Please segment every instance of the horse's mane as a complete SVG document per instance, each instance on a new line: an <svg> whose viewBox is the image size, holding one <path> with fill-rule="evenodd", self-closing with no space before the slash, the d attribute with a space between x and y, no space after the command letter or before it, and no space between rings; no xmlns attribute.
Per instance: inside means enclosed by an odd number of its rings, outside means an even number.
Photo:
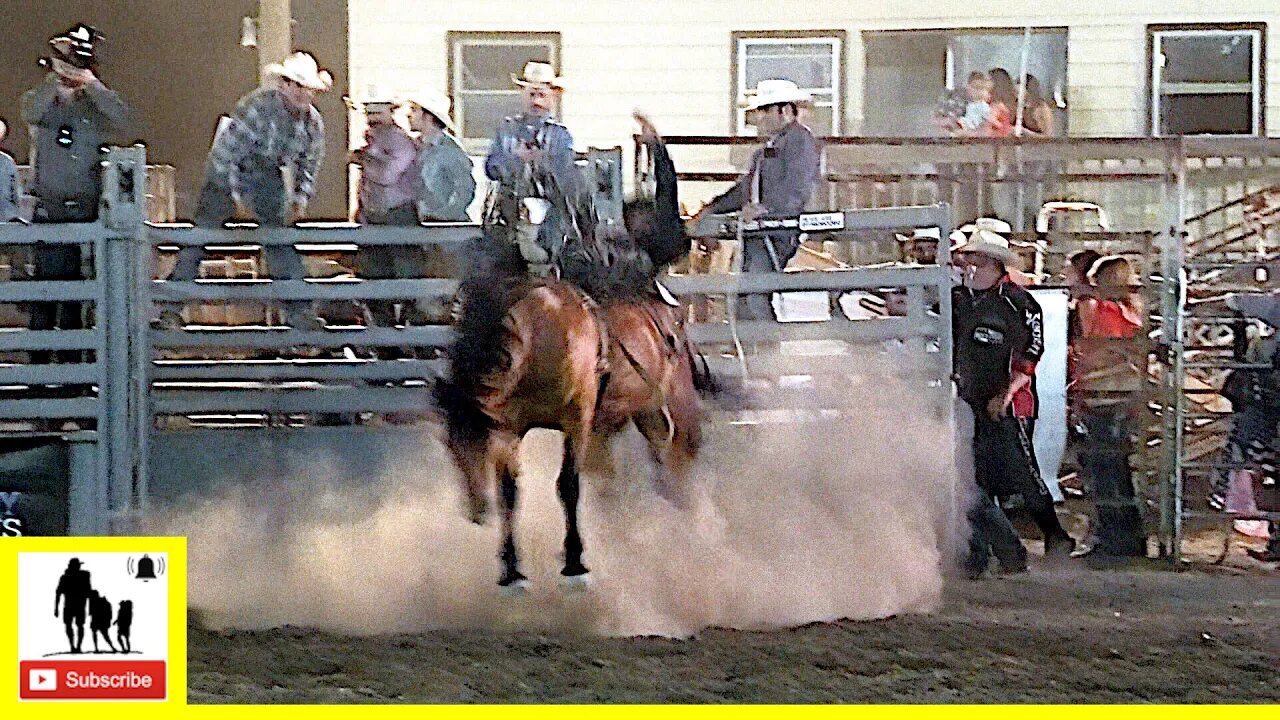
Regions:
<svg viewBox="0 0 1280 720"><path fill-rule="evenodd" d="M535 285L521 268L513 265L502 257L493 257L490 262L478 261L486 270L464 280L461 287L462 303L461 317L455 327L455 337L449 351L450 365L449 377L437 380L433 392L436 403L443 413L447 429L451 437L461 440L479 440L485 438L493 422L481 409L478 400L481 379L504 368L508 361L504 323L509 310Z"/></svg>

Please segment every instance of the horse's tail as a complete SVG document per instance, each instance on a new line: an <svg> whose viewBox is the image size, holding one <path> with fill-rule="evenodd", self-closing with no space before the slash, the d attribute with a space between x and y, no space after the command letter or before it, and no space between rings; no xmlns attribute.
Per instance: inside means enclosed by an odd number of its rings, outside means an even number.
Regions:
<svg viewBox="0 0 1280 720"><path fill-rule="evenodd" d="M445 427L451 441L465 445L474 446L486 440L493 426L491 418L483 412L472 388L465 387L451 379L442 378L435 383L433 389L433 397L437 406L444 416Z"/></svg>
<svg viewBox="0 0 1280 720"><path fill-rule="evenodd" d="M481 276L464 282L462 288L462 314L455 327L455 338L449 350L450 370L448 377L437 380L432 391L435 402L442 413L451 438L460 441L476 441L486 438L493 425L491 418L481 410L479 399L482 379L503 368L507 361L505 318L522 294L516 286L505 278L494 276Z"/></svg>

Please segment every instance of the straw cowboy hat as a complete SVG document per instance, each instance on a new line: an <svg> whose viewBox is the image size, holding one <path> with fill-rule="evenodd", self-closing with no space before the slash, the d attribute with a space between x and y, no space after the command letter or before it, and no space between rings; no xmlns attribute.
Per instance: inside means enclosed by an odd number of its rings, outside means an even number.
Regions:
<svg viewBox="0 0 1280 720"><path fill-rule="evenodd" d="M941 242L941 237L940 230L935 227L930 227L926 228L915 228L910 236L895 233L896 238L900 242L906 243L920 241L939 243Z"/></svg>
<svg viewBox="0 0 1280 720"><path fill-rule="evenodd" d="M978 229L969 237L968 242L956 249L957 252L981 255L995 259L1001 262L1008 268L1016 268L1020 263L1019 257L1011 250L1009 241L998 233L984 229Z"/></svg>
<svg viewBox="0 0 1280 720"><path fill-rule="evenodd" d="M970 234L978 230L985 230L999 234L1006 234L1012 232L1012 228L1010 224L997 218L984 217L980 217L973 222L960 227L960 231L965 233Z"/></svg>
<svg viewBox="0 0 1280 720"><path fill-rule="evenodd" d="M1140 285L1140 280L1131 261L1126 257L1117 255L1099 257L1091 266L1086 275L1088 280L1095 286L1106 284L1117 279L1113 277L1106 277L1108 268L1119 267L1119 273L1123 275L1123 281L1121 285L1130 287Z"/></svg>
<svg viewBox="0 0 1280 720"><path fill-rule="evenodd" d="M517 85L522 87L543 86L561 90L565 89L563 78L557 76L554 67L548 63L536 62L529 62L523 67L522 78L512 74L511 79Z"/></svg>
<svg viewBox="0 0 1280 720"><path fill-rule="evenodd" d="M447 96L433 88L420 88L401 97L399 104L404 105L412 104L422 109L436 118L451 132L456 133L456 128L450 115L451 105L451 99Z"/></svg>
<svg viewBox="0 0 1280 720"><path fill-rule="evenodd" d="M269 65L264 70L266 76L285 78L307 88L320 91L327 91L332 88L333 81L332 76L328 71L319 69L317 62L313 56L304 52L295 52L282 62Z"/></svg>
<svg viewBox="0 0 1280 720"><path fill-rule="evenodd" d="M793 81L778 79L767 79L759 82L753 96L745 102L745 110L752 111L770 105L789 103L808 103L812 101L812 94L800 89Z"/></svg>

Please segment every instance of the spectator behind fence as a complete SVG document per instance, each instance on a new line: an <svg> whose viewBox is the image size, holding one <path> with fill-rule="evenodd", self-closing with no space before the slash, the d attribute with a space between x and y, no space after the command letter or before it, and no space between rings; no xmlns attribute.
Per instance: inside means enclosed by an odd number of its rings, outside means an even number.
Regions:
<svg viewBox="0 0 1280 720"><path fill-rule="evenodd" d="M0 149L0 222L12 222L20 219L20 200L22 194L15 161L12 156ZM8 127L4 119L0 118L0 147L7 136Z"/></svg>
<svg viewBox="0 0 1280 720"><path fill-rule="evenodd" d="M992 118L989 134L998 137L1004 137L1012 135L1016 121L1015 113L1018 106L1018 92L1017 87L1008 71L1002 68L992 68L988 73L992 85L991 98Z"/></svg>
<svg viewBox="0 0 1280 720"><path fill-rule="evenodd" d="M812 102L811 95L789 80L762 80L747 107L748 118L765 140L765 145L753 153L748 171L727 191L702 208L694 219L694 226L705 215L740 211L742 220L748 221L767 215L782 217L796 216L805 210L820 176L820 146L812 132L798 121L799 106ZM743 273L781 272L799 249L799 232L787 230L767 233L754 233L746 237L742 249ZM748 295L740 299L739 315L745 319L767 320L772 316L770 293Z"/></svg>
<svg viewBox="0 0 1280 720"><path fill-rule="evenodd" d="M1053 106L1044 96L1040 83L1035 76L1028 74L1025 78L1025 84L1023 106L1022 126L1025 131L1037 135L1051 136L1055 134L1055 118Z"/></svg>
<svg viewBox="0 0 1280 720"><path fill-rule="evenodd" d="M1274 333L1268 338L1257 338L1244 360L1263 366L1255 369L1233 370L1221 391L1232 403L1233 416L1224 459L1235 468L1230 471L1233 476L1218 479L1211 504L1218 509L1235 510L1227 496L1254 493L1254 507L1266 512L1280 512L1280 497L1277 488L1280 445L1280 338ZM1264 323L1274 330L1280 330L1280 291L1267 294L1232 295L1228 298L1227 305L1244 317ZM1264 550L1249 549L1250 556L1264 562L1280 562L1280 522L1268 521L1268 544ZM1240 486L1235 493L1230 492L1232 480Z"/></svg>
<svg viewBox="0 0 1280 720"><path fill-rule="evenodd" d="M472 161L453 134L456 130L450 115L451 101L447 96L433 89L425 88L407 98L411 128L420 134L420 147L418 160L421 176L418 210L420 218L427 222L466 222L470 220L468 209L474 198L476 186Z"/></svg>
<svg viewBox="0 0 1280 720"><path fill-rule="evenodd" d="M99 77L98 43L103 38L93 27L81 24L50 40L51 53L44 63L50 70L41 84L22 96L22 116L32 133L33 194L37 201L33 221L43 223L96 221L101 190L101 148L120 137L131 123L131 112L119 95L105 86ZM37 272L47 271L40 279L56 279L49 274L76 275L79 269L79 247L58 246L37 254Z"/></svg>
<svg viewBox="0 0 1280 720"><path fill-rule="evenodd" d="M324 128L320 113L313 105L316 95L331 88L332 76L319 68L313 56L298 51L280 63L268 66L266 84L240 99L233 116L220 125L206 163L206 177L199 197L195 221L198 226L217 228L237 216L253 216L263 227L282 227L301 219L316 190L316 176L323 158ZM301 257L293 246L265 245L262 250L272 275L278 279L304 279ZM182 247L171 280L188 281L196 277L202 250L199 246ZM306 301L285 301L289 324L295 328L319 329L323 328ZM167 327L181 326L181 320L172 309L163 313L160 323ZM286 186L286 169L292 176L292 185Z"/></svg>
<svg viewBox="0 0 1280 720"><path fill-rule="evenodd" d="M964 92L965 102L963 113L950 128L952 133L972 135L987 134L995 119L991 103L992 84L990 79L982 72L971 72L967 79Z"/></svg>
<svg viewBox="0 0 1280 720"><path fill-rule="evenodd" d="M1130 261L1117 255L1098 258L1087 273L1093 291L1075 304L1080 336L1075 341L1071 392L1083 433L1078 454L1082 471L1094 501L1093 541L1089 552L1096 560L1111 557L1143 557L1146 553L1145 532L1135 494L1130 461L1134 433L1143 402L1142 389L1145 374L1146 348L1134 341L1142 332L1144 324L1142 300L1135 291L1139 281Z"/></svg>
<svg viewBox="0 0 1280 720"><path fill-rule="evenodd" d="M358 190L356 220L363 224L411 226L418 224L416 202L418 179L416 164L418 148L412 137L394 121L394 103L388 101L377 101L363 104L367 127L364 137L365 144L351 153L351 162L361 167Z"/></svg>
<svg viewBox="0 0 1280 720"><path fill-rule="evenodd" d="M423 89L403 100L411 130L420 134L415 147L416 155L409 169L413 174L413 222L465 222L469 220L468 208L474 198L476 185L471 160L451 133L453 125L449 112L451 103L447 97L433 89ZM428 257L421 245L397 246L375 247L361 253L361 275L370 278L423 277L430 273ZM389 327L395 323L395 310L393 301L370 301L369 308L376 324ZM419 299L415 304L420 316L425 312L427 300Z"/></svg>
<svg viewBox="0 0 1280 720"><path fill-rule="evenodd" d="M100 32L90 26L79 24L50 40L51 53L41 64L51 69L40 85L26 92L21 99L22 117L31 130L33 177L31 192L37 198L32 221L38 223L96 222L102 188L100 170L102 147L119 138L131 123L131 111L118 94L106 87L98 76ZM82 249L78 244L36 244L33 248L34 280L81 280ZM31 303L31 330L76 330L85 327L81 302ZM84 354L80 351L33 351L30 355L32 363L79 362ZM77 394L64 387L56 395L71 396Z"/></svg>

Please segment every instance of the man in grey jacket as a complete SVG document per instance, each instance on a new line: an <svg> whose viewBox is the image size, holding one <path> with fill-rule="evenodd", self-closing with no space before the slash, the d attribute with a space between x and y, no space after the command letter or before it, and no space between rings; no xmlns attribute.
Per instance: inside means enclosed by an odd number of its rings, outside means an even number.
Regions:
<svg viewBox="0 0 1280 720"><path fill-rule="evenodd" d="M37 197L34 222L91 222L96 220L101 189L100 167L102 146L120 137L130 123L131 111L119 95L105 86L99 77L96 47L100 37L95 29L78 24L66 33L51 40L52 53L47 62L51 70L40 85L24 94L21 101L22 117L31 129L34 173L32 193Z"/></svg>
<svg viewBox="0 0 1280 720"><path fill-rule="evenodd" d="M740 212L742 221L750 221L763 216L792 217L804 211L819 178L820 147L812 132L797 120L798 106L811 100L810 95L788 80L763 80L758 85L757 92L747 109L750 121L767 141L752 157L748 171L728 191L714 199L693 218L695 225L704 215ZM743 249L743 272L763 273L781 271L798 250L800 233L788 230L747 236ZM741 299L740 317L747 319L767 319L771 317L770 294L757 294Z"/></svg>
<svg viewBox="0 0 1280 720"><path fill-rule="evenodd" d="M0 223L11 222L20 219L20 201L22 193L17 172L16 164L12 156L0 150ZM0 145L7 136L7 125L4 120L0 118Z"/></svg>
<svg viewBox="0 0 1280 720"><path fill-rule="evenodd" d="M21 99L22 118L31 131L33 172L32 193L37 199L32 222L41 223L96 222L98 207L101 191L101 147L122 134L131 122L131 111L118 94L106 87L98 76L97 44L102 37L94 28L81 24L50 40L51 53L44 63L51 70L40 85L26 92ZM81 277L81 246L70 244L37 244L33 250L35 280L75 280ZM32 303L30 328L36 330L83 328L81 302ZM32 362L78 362L80 351L32 352Z"/></svg>

